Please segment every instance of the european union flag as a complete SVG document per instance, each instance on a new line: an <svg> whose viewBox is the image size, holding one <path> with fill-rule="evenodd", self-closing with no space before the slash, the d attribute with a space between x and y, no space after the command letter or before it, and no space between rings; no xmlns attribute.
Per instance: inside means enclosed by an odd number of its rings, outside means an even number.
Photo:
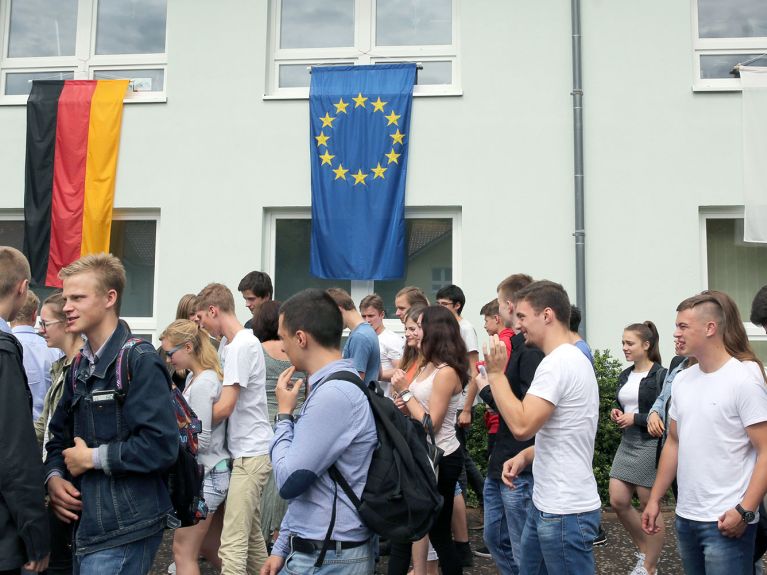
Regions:
<svg viewBox="0 0 767 575"><path fill-rule="evenodd" d="M416 64L378 64L372 65L313 67L310 87L312 211L311 273L317 277L335 279L380 280L399 278L405 276L405 234L404 201L410 116Z"/></svg>

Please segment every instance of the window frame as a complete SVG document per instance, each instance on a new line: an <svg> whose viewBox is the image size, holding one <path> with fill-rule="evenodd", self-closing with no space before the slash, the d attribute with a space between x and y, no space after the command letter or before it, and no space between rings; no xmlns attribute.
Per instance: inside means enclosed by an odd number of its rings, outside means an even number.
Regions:
<svg viewBox="0 0 767 575"><path fill-rule="evenodd" d="M742 87L740 77L701 79L701 56L712 55L729 55L744 54L743 61L750 58L745 55L761 54L767 52L767 37L704 38L700 38L698 28L698 0L690 0L691 4L693 75L693 91L697 92L716 91L741 91Z"/></svg>
<svg viewBox="0 0 767 575"><path fill-rule="evenodd" d="M415 85L413 95L417 97L424 96L459 96L463 94L461 86L459 8L460 0L451 0L452 36L453 42L449 45L380 46L375 46L375 28L376 0L354 0L355 11L354 30L354 47L285 49L279 47L280 33L281 0L269 0L269 7L266 62L266 78L264 100L305 99L309 98L309 88L279 88L279 64L306 64L308 68L315 65L336 64L371 64L395 61L414 61L418 63L433 61L451 61L451 84L435 85Z"/></svg>
<svg viewBox="0 0 767 575"><path fill-rule="evenodd" d="M0 2L0 105L26 105L28 95L5 95L6 77L7 73L73 72L75 80L93 79L94 70L108 70L162 69L164 74L163 90L155 92L134 92L130 87L123 102L166 102L168 81L167 60L168 47L167 20L166 16L166 41L165 52L160 54L125 54L99 55L95 53L98 0L77 0L78 11L77 16L75 44L75 54L71 56L10 58L7 56L10 33L10 1Z"/></svg>
<svg viewBox="0 0 767 575"><path fill-rule="evenodd" d="M277 280L276 273L276 237L277 221L281 219L311 219L311 207L265 207L262 231L262 267L272 278L276 288ZM460 206L442 206L438 207L412 206L405 206L405 219L430 219L435 218L452 220L452 283L461 285L462 210ZM375 280L351 280L351 296L355 302L359 302L363 297L374 292L374 286ZM402 334L405 328L397 317L384 319L385 327Z"/></svg>
<svg viewBox="0 0 767 575"><path fill-rule="evenodd" d="M155 263L152 299L153 316L119 316L130 325L132 332L139 334L147 334L151 336L153 343L158 339L158 315L159 273L161 230L161 219L159 210L126 208L122 209L114 209L112 221L155 221L155 250L154 259ZM7 221L24 221L24 209L0 209L0 220Z"/></svg>
<svg viewBox="0 0 767 575"><path fill-rule="evenodd" d="M702 289L709 289L708 272L708 253L707 230L707 221L717 219L744 219L744 206L719 206L717 207L710 207L700 208L699 213L700 244L701 262L700 266L701 274L701 281ZM767 335L762 327L754 324L747 320L750 309L746 310L740 309L745 330L749 340L760 341L767 341Z"/></svg>

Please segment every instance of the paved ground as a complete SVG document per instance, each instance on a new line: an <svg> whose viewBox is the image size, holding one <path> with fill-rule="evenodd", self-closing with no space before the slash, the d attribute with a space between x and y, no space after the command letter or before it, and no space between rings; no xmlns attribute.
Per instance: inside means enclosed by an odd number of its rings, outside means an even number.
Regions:
<svg viewBox="0 0 767 575"><path fill-rule="evenodd" d="M603 525L607 535L607 545L594 548L598 575L624 575L632 569L636 561L633 554L635 550L625 531L612 513L604 513L603 518ZM676 549L676 539L671 512L664 515L667 531L667 536L659 568L661 575L679 575L683 573ZM166 572L168 564L172 561L171 542L172 534L168 532L158 554L152 575L160 575ZM497 573L491 560L475 557L474 566L463 571L468 575L489 575ZM469 522L472 527L481 525L481 516L477 509L469 509ZM482 534L481 530L472 529L470 533L473 548L482 546L481 538ZM203 562L201 566L201 575L215 575L216 571ZM377 573L385 573L385 562L378 568Z"/></svg>

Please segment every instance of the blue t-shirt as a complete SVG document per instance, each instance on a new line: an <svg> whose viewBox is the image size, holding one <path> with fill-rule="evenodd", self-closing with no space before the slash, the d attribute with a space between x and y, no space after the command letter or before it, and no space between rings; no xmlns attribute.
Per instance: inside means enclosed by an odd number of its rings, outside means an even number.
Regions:
<svg viewBox="0 0 767 575"><path fill-rule="evenodd" d="M364 322L352 330L345 344L343 351L343 359L351 359L357 371L365 374L364 378L366 382L379 380L380 364L380 351L378 337L374 329L368 323Z"/></svg>
<svg viewBox="0 0 767 575"><path fill-rule="evenodd" d="M593 355L589 345L583 339L579 339L574 345L586 356L593 365L594 361Z"/></svg>

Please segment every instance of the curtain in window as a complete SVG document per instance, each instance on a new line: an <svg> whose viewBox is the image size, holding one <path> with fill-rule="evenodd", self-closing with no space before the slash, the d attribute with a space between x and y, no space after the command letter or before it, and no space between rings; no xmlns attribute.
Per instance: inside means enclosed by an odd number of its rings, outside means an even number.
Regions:
<svg viewBox="0 0 767 575"><path fill-rule="evenodd" d="M744 206L744 241L767 243L767 160L767 98L767 67L740 67L742 86L743 148Z"/></svg>

